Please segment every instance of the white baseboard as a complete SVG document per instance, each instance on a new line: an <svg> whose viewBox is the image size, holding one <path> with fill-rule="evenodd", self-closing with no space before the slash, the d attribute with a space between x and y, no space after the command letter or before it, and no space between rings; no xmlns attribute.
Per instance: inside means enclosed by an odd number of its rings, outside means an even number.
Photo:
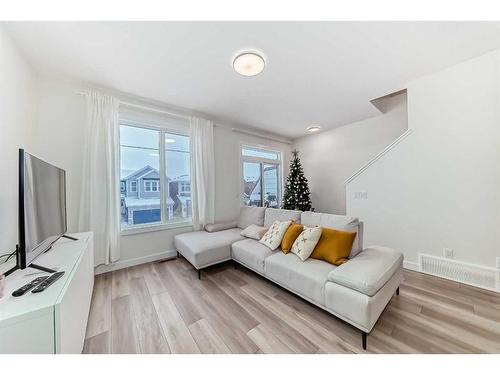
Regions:
<svg viewBox="0 0 500 375"><path fill-rule="evenodd" d="M419 272L419 265L417 262L405 261L407 260L403 261L403 268L406 269Z"/></svg>
<svg viewBox="0 0 500 375"><path fill-rule="evenodd" d="M113 271L133 266L151 262L166 259L172 258L176 256L176 250L169 250L167 251L153 254L141 257L133 258L132 259L120 260L114 263L107 265L100 265L96 266L94 270L94 274L96 275Z"/></svg>

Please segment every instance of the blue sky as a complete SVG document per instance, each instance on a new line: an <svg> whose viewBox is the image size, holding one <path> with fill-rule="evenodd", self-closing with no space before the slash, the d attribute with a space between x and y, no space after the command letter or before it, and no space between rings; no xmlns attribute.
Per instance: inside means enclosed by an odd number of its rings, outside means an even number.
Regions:
<svg viewBox="0 0 500 375"><path fill-rule="evenodd" d="M125 126L121 126L120 135L120 143L122 147L120 151L121 163L121 178L147 165L159 169L159 155L160 133L154 130ZM173 134L167 134L166 140L162 142L166 148L167 170L167 176L172 179L184 174L190 174L189 151L189 137Z"/></svg>

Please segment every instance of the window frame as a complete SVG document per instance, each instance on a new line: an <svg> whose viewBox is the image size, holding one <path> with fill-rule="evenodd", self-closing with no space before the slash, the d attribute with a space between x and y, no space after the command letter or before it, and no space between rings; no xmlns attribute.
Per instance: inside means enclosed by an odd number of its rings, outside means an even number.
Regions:
<svg viewBox="0 0 500 375"><path fill-rule="evenodd" d="M264 207L264 165L276 165L278 173L278 206L281 206L283 191L282 192L283 182L283 152L268 146L263 145L251 144L241 141L239 149L239 163L240 193L240 206L245 206L243 199L245 186L243 177L244 170L243 166L245 162L258 163L260 167L260 175L261 207ZM243 149L246 148L275 153L278 155L278 160L259 157L243 155Z"/></svg>
<svg viewBox="0 0 500 375"><path fill-rule="evenodd" d="M137 193L138 191L137 186L138 188L137 180L133 180L135 181L130 181L130 192Z"/></svg>
<svg viewBox="0 0 500 375"><path fill-rule="evenodd" d="M168 184L166 166L166 146L165 138L166 134L171 134L189 137L191 142L191 136L189 130L182 130L169 127L168 124L162 125L152 124L147 121L140 121L130 120L120 117L119 122L119 126L127 126L151 130L159 132L159 142L158 146L159 160L159 181L154 181L158 183L158 190L153 192L160 192L160 212L161 220L160 222L131 225L127 228L123 228L120 224L120 230L121 236L134 235L134 234L164 230L187 227L192 227L192 217L186 219L186 220L173 223L169 223L167 219L168 215L167 195L168 189ZM121 150L120 131L119 133L118 145ZM120 151L119 164L121 168L121 153ZM189 154L191 159L191 152ZM138 184L137 191L138 193Z"/></svg>
<svg viewBox="0 0 500 375"><path fill-rule="evenodd" d="M153 192L155 193L160 191L159 188L160 180L147 179L143 179L144 183L144 192ZM148 187L148 183L149 185L149 190Z"/></svg>
<svg viewBox="0 0 500 375"><path fill-rule="evenodd" d="M191 194L191 183L189 182L181 181L180 184L180 192L183 193L187 193ZM188 189L185 188L188 187Z"/></svg>

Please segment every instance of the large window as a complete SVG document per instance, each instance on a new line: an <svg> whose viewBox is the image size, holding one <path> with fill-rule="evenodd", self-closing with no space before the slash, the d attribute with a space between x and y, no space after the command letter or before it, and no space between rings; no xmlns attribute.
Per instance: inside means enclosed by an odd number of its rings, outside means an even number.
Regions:
<svg viewBox="0 0 500 375"><path fill-rule="evenodd" d="M191 222L190 166L189 137L162 129L123 121L120 127L120 159L121 225L123 230L155 225L187 223Z"/></svg>
<svg viewBox="0 0 500 375"><path fill-rule="evenodd" d="M250 146L242 146L241 150L242 166L242 183L243 205L276 208L280 207L281 193L281 153L277 151L268 150Z"/></svg>

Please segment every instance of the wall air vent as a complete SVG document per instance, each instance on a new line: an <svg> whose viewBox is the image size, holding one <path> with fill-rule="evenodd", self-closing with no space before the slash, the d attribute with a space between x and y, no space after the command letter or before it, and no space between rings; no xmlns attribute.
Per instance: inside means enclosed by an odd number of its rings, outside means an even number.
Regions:
<svg viewBox="0 0 500 375"><path fill-rule="evenodd" d="M500 292L500 270L490 267L482 266L430 255L424 254L419 254L419 264L420 272L436 276L477 287Z"/></svg>

